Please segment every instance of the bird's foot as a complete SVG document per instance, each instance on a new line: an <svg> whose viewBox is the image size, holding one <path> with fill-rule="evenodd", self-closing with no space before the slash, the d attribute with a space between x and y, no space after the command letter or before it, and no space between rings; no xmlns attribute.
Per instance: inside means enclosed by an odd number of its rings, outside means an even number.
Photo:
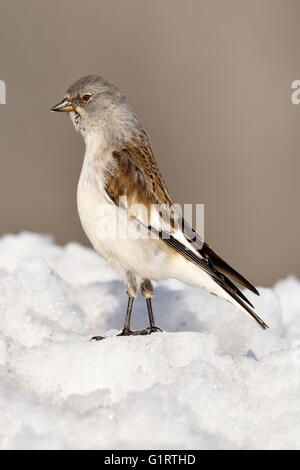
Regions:
<svg viewBox="0 0 300 470"><path fill-rule="evenodd" d="M118 336L133 336L142 335L146 335L149 333L146 330L136 331L131 330L127 329L123 329L122 332L117 335Z"/></svg>
<svg viewBox="0 0 300 470"><path fill-rule="evenodd" d="M144 330L136 331L131 330L127 329L123 329L121 333L120 333L116 336L133 336L144 335L148 335L152 333L158 332L162 332L162 331L159 327L155 326L145 328ZM90 339L90 343L92 341L100 341L106 338L102 336L95 336Z"/></svg>
<svg viewBox="0 0 300 470"><path fill-rule="evenodd" d="M159 327L153 326L151 327L146 328L143 330L138 331L134 331L127 329L123 329L121 333L116 336L131 336L144 335L148 335L155 332L162 332L162 331Z"/></svg>

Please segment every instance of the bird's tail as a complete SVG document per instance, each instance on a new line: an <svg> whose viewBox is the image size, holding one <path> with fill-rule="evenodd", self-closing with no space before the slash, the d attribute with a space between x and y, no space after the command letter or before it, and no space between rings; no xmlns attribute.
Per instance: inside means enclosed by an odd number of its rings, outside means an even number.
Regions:
<svg viewBox="0 0 300 470"><path fill-rule="evenodd" d="M170 276L194 286L203 288L213 294L224 299L234 305L248 315L263 329L267 329L268 327L264 321L258 316L254 310L254 307L243 293L227 276L216 270L213 277L208 273L200 269L193 263L179 256L174 259L174 262L172 268L172 275Z"/></svg>

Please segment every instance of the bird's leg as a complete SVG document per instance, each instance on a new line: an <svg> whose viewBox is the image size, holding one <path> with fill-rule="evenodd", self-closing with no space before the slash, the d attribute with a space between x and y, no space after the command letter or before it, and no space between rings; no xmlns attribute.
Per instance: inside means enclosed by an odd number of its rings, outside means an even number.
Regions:
<svg viewBox="0 0 300 470"><path fill-rule="evenodd" d="M125 322L124 327L121 333L116 336L125 336L138 335L147 334L146 332L140 331L132 331L130 328L130 323L133 304L135 298L138 292L138 287L135 275L129 272L127 274L127 279L126 288L128 296L129 297L127 309Z"/></svg>
<svg viewBox="0 0 300 470"><path fill-rule="evenodd" d="M149 319L150 326L144 330L138 331L132 331L130 328L131 316L134 300L137 294L138 290L136 279L134 275L129 272L127 276L127 281L126 288L128 296L128 301L125 321L123 329L121 333L116 336L129 336L146 335L162 330L155 325L152 307L151 299L153 296L153 287L150 280L144 280L141 285L142 294L146 300ZM96 336L91 339L98 341L105 338L101 336Z"/></svg>
<svg viewBox="0 0 300 470"><path fill-rule="evenodd" d="M134 300L134 298L130 297L129 297L126 316L124 327L121 333L116 336L130 336L147 335L152 333L153 332L162 331L161 329L155 326L154 318L152 308L151 302L151 298L146 299L148 311L150 326L151 327L146 328L143 330L138 331L134 331L130 329L130 323L132 308Z"/></svg>
<svg viewBox="0 0 300 470"><path fill-rule="evenodd" d="M134 297L129 297L128 302L126 316L124 327L121 333L116 336L128 336L133 334L134 332L133 333L130 329L130 323L132 310L134 299Z"/></svg>
<svg viewBox="0 0 300 470"><path fill-rule="evenodd" d="M140 331L132 331L130 328L130 320L133 302L138 290L136 282L134 276L128 276L127 291L129 298L127 310L126 318L123 330L118 336L126 336L135 335L133 336L142 335L147 335L153 332L162 331L157 327L155 325L154 318L152 309L151 298L153 295L153 287L150 280L144 280L141 285L142 294L146 300L150 325L150 327Z"/></svg>
<svg viewBox="0 0 300 470"><path fill-rule="evenodd" d="M138 287L135 275L129 272L127 274L126 290L128 295L128 302L125 322L124 327L122 331L118 336L128 336L133 334L137 333L130 330L130 323L133 304L133 303L138 291ZM92 338L90 339L98 341L106 338L100 336L96 336Z"/></svg>
<svg viewBox="0 0 300 470"><path fill-rule="evenodd" d="M147 330L149 334L153 332L163 331L160 328L155 325L154 317L152 307L152 300L151 300L154 294L152 284L150 280L147 279L142 282L141 287L142 294L146 300L147 307L150 326L150 327L145 330Z"/></svg>
<svg viewBox="0 0 300 470"><path fill-rule="evenodd" d="M130 331L130 326L131 316L134 299L133 297L129 297L128 302L126 316L124 327L124 330Z"/></svg>
<svg viewBox="0 0 300 470"><path fill-rule="evenodd" d="M162 330L158 327L155 324L152 307L152 303L151 298L147 298L146 301L148 312L150 327L147 328L149 334L155 332L162 332Z"/></svg>
<svg viewBox="0 0 300 470"><path fill-rule="evenodd" d="M127 336L139 334L142 334L142 332L138 332L132 331L130 329L130 323L132 310L134 299L134 297L129 297L128 299L128 303L127 308L125 321L123 329L121 333L116 336ZM98 341L106 338L101 336L100 336L96 336L90 339ZM146 334L148 333L143 333Z"/></svg>

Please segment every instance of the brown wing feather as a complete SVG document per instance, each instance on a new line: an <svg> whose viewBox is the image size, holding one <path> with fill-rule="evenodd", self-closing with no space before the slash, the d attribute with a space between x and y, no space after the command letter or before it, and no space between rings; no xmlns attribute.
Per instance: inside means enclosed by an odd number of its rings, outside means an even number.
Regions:
<svg viewBox="0 0 300 470"><path fill-rule="evenodd" d="M137 168L142 169L148 188L148 192L153 195L158 203L163 204L171 205L173 204L172 200L154 157L151 145L145 132L141 130L141 133L134 138L129 145L128 145L121 151L127 154L128 158L135 164Z"/></svg>
<svg viewBox="0 0 300 470"><path fill-rule="evenodd" d="M119 150L115 150L112 155L112 158L107 165L104 172L105 180L105 188L107 193L114 202L119 206L119 198L126 195L128 208L134 204L141 204L147 207L149 216L151 205L163 205L168 208L172 206L172 200L155 161L150 143L144 131L130 141L130 143ZM174 224L174 215L170 210L166 220L173 226ZM160 217L164 218L165 214L162 212Z"/></svg>

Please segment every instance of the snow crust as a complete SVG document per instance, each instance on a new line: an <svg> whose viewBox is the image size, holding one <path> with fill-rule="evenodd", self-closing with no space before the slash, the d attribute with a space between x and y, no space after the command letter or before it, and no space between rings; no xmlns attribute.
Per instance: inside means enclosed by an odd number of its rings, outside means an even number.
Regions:
<svg viewBox="0 0 300 470"><path fill-rule="evenodd" d="M300 282L294 276L281 280L272 288L260 288L261 297L249 296L255 303L257 311L270 326L270 330L265 332L233 306L201 290L170 280L157 286L154 308L157 324L166 331L144 337L114 337L123 325L127 300L123 286L109 267L91 250L75 243L62 247L55 245L51 237L24 232L19 235L6 235L0 239L0 448L7 449L292 449L300 447ZM147 326L146 307L142 298L138 298L134 305L133 326L140 329ZM88 342L91 337L98 334L108 336L103 342Z"/></svg>

